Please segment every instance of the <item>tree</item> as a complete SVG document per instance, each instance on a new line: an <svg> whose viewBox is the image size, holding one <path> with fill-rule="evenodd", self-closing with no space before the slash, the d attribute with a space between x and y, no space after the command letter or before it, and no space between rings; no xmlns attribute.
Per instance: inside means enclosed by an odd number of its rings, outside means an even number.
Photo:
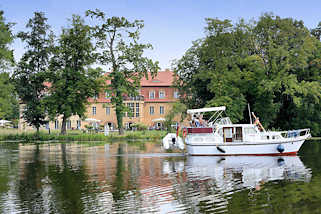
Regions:
<svg viewBox="0 0 321 214"><path fill-rule="evenodd" d="M6 68L14 63L13 52L13 50L10 50L9 46L13 41L14 38L12 33L11 31L12 23L6 23L3 15L3 11L0 10L0 56L0 72L3 72Z"/></svg>
<svg viewBox="0 0 321 214"><path fill-rule="evenodd" d="M319 40L321 40L321 22L319 22L318 26L315 28L311 30L311 34L317 38Z"/></svg>
<svg viewBox="0 0 321 214"><path fill-rule="evenodd" d="M17 100L15 94L14 87L11 82L9 73L4 71L14 64L13 51L9 47L13 40L13 35L11 31L12 23L6 23L3 15L3 11L0 11L0 119L6 119L8 120L17 119L19 114L18 109L18 105Z"/></svg>
<svg viewBox="0 0 321 214"><path fill-rule="evenodd" d="M281 18L272 14L264 14L256 21L246 23L242 20L238 23L232 25L230 20L207 19L206 36L196 42L176 64L175 71L179 77L176 83L182 95L182 101L187 104L189 108L194 107L227 105L227 113L231 118L233 122L245 122L248 114L246 107L248 102L267 128L273 128L289 129L307 127L311 127L314 135L320 133L321 118L316 115L320 108L321 94L320 71L320 43L304 25L302 21L294 20L290 18Z"/></svg>
<svg viewBox="0 0 321 214"><path fill-rule="evenodd" d="M124 96L136 96L140 85L140 81L143 76L148 77L148 71L153 75L159 70L158 62L154 63L151 59L143 56L145 50L153 47L149 44L145 44L139 43L139 37L140 31L143 27L143 21L137 20L131 22L123 17L107 17L104 12L102 12L97 9L94 11L88 10L86 14L101 23L93 27L97 41L97 47L100 53L98 59L101 64L112 67L108 77L111 81L109 89L113 95L111 101L116 110L117 121L119 132L119 134L123 134L123 115L127 108L124 104Z"/></svg>
<svg viewBox="0 0 321 214"><path fill-rule="evenodd" d="M49 78L51 85L49 91L50 96L47 97L46 102L49 107L48 112L51 119L56 117L62 115L62 121L61 134L66 134L66 120L73 115L77 115L83 117L86 111L86 104L88 104L88 98L94 96L100 89L103 85L102 74L102 69L93 69L88 67L96 61L96 57L94 53L94 48L91 40L90 27L84 24L83 20L80 16L74 15L72 18L70 28L64 28L60 37L59 43L54 50L54 55L50 63L50 78Z"/></svg>
<svg viewBox="0 0 321 214"><path fill-rule="evenodd" d="M178 122L183 122L187 115L187 109L185 104L180 102L175 102L172 107L172 108L167 115L166 115L164 124L167 130L170 131L172 130L172 126L171 126L173 122L175 117L179 117L179 121L175 121Z"/></svg>
<svg viewBox="0 0 321 214"><path fill-rule="evenodd" d="M0 74L0 119L13 120L17 120L19 117L19 109L18 102L16 98L16 95L15 90L10 78L9 73L5 72L1 73Z"/></svg>
<svg viewBox="0 0 321 214"><path fill-rule="evenodd" d="M48 24L44 13L40 12L35 12L33 18L29 20L28 24L25 26L31 31L27 32L19 32L17 36L19 38L24 42L26 42L26 51L21 58L13 76L16 89L19 96L24 106L22 116L26 121L29 124L33 126L37 129L38 134L40 126L47 123L45 110L44 96L45 98L47 88L45 84L47 77L48 62L50 58L53 35Z"/></svg>

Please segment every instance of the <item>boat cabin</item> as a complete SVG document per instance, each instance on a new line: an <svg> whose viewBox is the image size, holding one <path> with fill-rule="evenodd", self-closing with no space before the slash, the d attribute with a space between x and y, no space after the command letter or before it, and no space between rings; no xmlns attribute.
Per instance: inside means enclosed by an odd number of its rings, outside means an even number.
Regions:
<svg viewBox="0 0 321 214"><path fill-rule="evenodd" d="M235 142L252 141L253 139L257 139L257 141L260 137L260 132L256 126L251 124L231 124L227 125L217 126L216 129L215 134L216 134L222 137L222 141L225 142Z"/></svg>

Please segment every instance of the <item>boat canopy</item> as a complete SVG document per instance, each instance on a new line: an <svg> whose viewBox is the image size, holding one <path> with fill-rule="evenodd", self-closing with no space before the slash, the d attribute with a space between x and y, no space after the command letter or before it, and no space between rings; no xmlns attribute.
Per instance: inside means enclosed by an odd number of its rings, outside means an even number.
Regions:
<svg viewBox="0 0 321 214"><path fill-rule="evenodd" d="M210 112L225 111L226 109L226 107L225 106L222 106L218 107L211 107L207 108L193 109L188 109L187 112L189 114L198 114L206 112Z"/></svg>

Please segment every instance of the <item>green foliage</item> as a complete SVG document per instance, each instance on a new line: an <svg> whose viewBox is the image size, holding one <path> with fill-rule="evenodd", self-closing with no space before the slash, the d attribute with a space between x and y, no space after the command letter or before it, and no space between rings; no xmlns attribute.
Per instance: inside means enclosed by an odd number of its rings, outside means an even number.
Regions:
<svg viewBox="0 0 321 214"><path fill-rule="evenodd" d="M0 119L4 119L11 120L19 118L19 113L18 104L15 93L13 84L11 83L9 73L5 72L6 69L10 67L14 63L13 52L9 47L13 40L13 36L11 31L12 23L6 23L3 15L3 11L0 11Z"/></svg>
<svg viewBox="0 0 321 214"><path fill-rule="evenodd" d="M48 113L51 118L54 118L62 114L63 118L61 131L62 135L66 133L66 122L69 117L73 115L77 115L81 117L85 117L86 108L89 97L93 97L101 88L104 82L101 77L102 71L100 68L95 69L88 67L96 61L96 57L91 39L90 29L79 16L73 15L70 28L64 28L60 37L58 45L54 48L54 55L50 63L50 80L51 86L49 90L50 96L47 97L46 102L49 107Z"/></svg>
<svg viewBox="0 0 321 214"><path fill-rule="evenodd" d="M132 124L131 127L135 128L139 131L142 131L147 130L148 127L146 127L148 126L142 123L134 123L136 124Z"/></svg>
<svg viewBox="0 0 321 214"><path fill-rule="evenodd" d="M40 134L34 133L14 133L0 134L0 141L21 141L25 142L44 141L80 141L84 142L89 141L103 141L126 140L139 140L137 139L146 140L160 140L166 135L166 131L149 131L143 130L141 131L131 131L127 132L126 131L124 135L120 135L116 133L111 133L107 136L104 136L104 134L98 133L92 134L94 133L69 133L65 135L53 134L49 134L42 131L38 133Z"/></svg>
<svg viewBox="0 0 321 214"><path fill-rule="evenodd" d="M321 66L320 41L316 39L304 25L302 21L294 20L290 18L282 18L269 14L265 14L256 21L246 23L242 20L233 25L230 20L207 19L206 37L197 41L193 45L175 65L175 71L179 77L175 83L180 90L182 102L186 103L189 108L226 105L228 114L233 122L248 122L247 104L250 103L252 110L260 117L263 124L269 128L273 127L287 129L310 127L314 135L321 135L321 118L316 113L320 111L321 91L320 71Z"/></svg>
<svg viewBox="0 0 321 214"><path fill-rule="evenodd" d="M164 125L166 128L166 130L171 131L172 129L171 125L175 122L183 122L183 121L186 117L187 108L185 104L180 102L177 102L172 105L172 109L169 112L165 117L165 120ZM174 121L175 116L179 116L180 118L180 120L178 121Z"/></svg>
<svg viewBox="0 0 321 214"><path fill-rule="evenodd" d="M115 107L119 132L121 134L123 134L123 124L122 122L123 116L126 111L126 107L123 102L124 100L123 96L137 96L141 78L144 77L148 77L148 72L150 72L154 75L159 68L158 66L158 62L154 63L151 59L143 56L145 50L153 48L150 44L145 44L139 43L139 36L140 32L143 27L143 21L137 20L131 22L124 17L107 17L105 13L97 9L95 11L87 10L86 15L96 20L98 24L92 27L96 41L96 45L98 49L98 59L101 64L111 67L111 71L108 75L108 79L110 79L111 83L108 88L113 96L111 100L112 103Z"/></svg>
<svg viewBox="0 0 321 214"><path fill-rule="evenodd" d="M9 74L4 72L5 73L0 73L0 119L12 120L20 118L19 117L19 109L18 102L16 98L15 90L13 85L11 82Z"/></svg>
<svg viewBox="0 0 321 214"><path fill-rule="evenodd" d="M14 51L10 50L9 46L12 42L14 38L11 31L12 23L6 23L3 15L3 11L0 10L0 73L6 68L11 65L13 64L14 60L13 56L13 52Z"/></svg>
<svg viewBox="0 0 321 214"><path fill-rule="evenodd" d="M46 120L45 108L46 106L42 99L46 96L46 87L44 84L47 78L46 74L50 57L53 38L49 25L46 24L47 19L43 13L39 12L35 12L33 18L29 20L28 24L25 26L31 31L27 32L19 32L17 36L19 38L26 43L26 51L23 55L13 75L16 90L24 106L22 117L31 125L37 128L38 132L40 126L48 122Z"/></svg>

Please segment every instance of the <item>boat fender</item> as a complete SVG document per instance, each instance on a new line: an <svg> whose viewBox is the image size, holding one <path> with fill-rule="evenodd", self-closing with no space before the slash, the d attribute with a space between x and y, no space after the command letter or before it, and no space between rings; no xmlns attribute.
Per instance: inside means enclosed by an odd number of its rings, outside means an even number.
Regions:
<svg viewBox="0 0 321 214"><path fill-rule="evenodd" d="M222 158L218 160L217 163L219 164L223 161L225 161L225 158Z"/></svg>
<svg viewBox="0 0 321 214"><path fill-rule="evenodd" d="M278 152L283 153L285 149L283 145L279 144L277 147Z"/></svg>
<svg viewBox="0 0 321 214"><path fill-rule="evenodd" d="M278 158L277 163L278 161L278 166L282 166L286 163L285 162L283 158Z"/></svg>
<svg viewBox="0 0 321 214"><path fill-rule="evenodd" d="M176 142L176 137L172 137L172 142L174 146Z"/></svg>
<svg viewBox="0 0 321 214"><path fill-rule="evenodd" d="M223 153L226 153L226 151L218 146L217 147L216 146L217 150Z"/></svg>

